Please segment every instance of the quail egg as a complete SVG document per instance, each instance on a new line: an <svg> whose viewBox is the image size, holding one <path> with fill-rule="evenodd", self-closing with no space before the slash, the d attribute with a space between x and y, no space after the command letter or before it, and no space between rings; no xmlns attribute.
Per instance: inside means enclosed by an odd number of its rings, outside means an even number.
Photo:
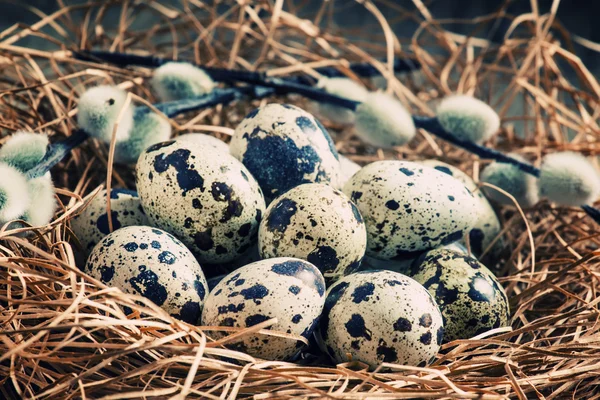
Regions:
<svg viewBox="0 0 600 400"><path fill-rule="evenodd" d="M474 195L477 201L478 209L478 217L473 227L469 232L469 246L474 255L481 256L486 250L493 243L489 254L496 255L501 252L505 245L502 237L498 238L502 230L500 222L493 208L474 180L461 170L453 166L437 160L424 160L419 162L452 176L462 182ZM464 239L460 241L464 244Z"/></svg>
<svg viewBox="0 0 600 400"><path fill-rule="evenodd" d="M426 288L435 297L443 316L446 333L445 340L450 341L457 339L467 339L492 329L509 325L510 313L508 298L503 288L491 271L474 258L446 249L437 249L427 253L413 264L407 273Z"/></svg>
<svg viewBox="0 0 600 400"><path fill-rule="evenodd" d="M317 327L317 339L320 345L336 362L359 361L369 364L373 368L384 362L418 366L425 366L430 363L439 350L444 333L442 318L439 308L432 297L423 286L407 276L391 271L366 271L352 274L342 278L328 289L324 309Z"/></svg>
<svg viewBox="0 0 600 400"><path fill-rule="evenodd" d="M208 286L200 266L192 254L177 238L162 230L145 226L130 226L116 230L103 238L92 251L86 265L86 271L93 277L110 286L117 287L126 293L140 295L149 299L173 316L191 324L197 324L201 316L202 305L208 292Z"/></svg>
<svg viewBox="0 0 600 400"><path fill-rule="evenodd" d="M267 209L259 228L259 250L262 258L282 257L294 257L304 259L315 265L328 278L334 279L357 270L364 255L367 242L366 229L362 218L356 206L342 192L324 184L313 183L297 186L274 200Z"/></svg>
<svg viewBox="0 0 600 400"><path fill-rule="evenodd" d="M438 247L460 240L472 227L477 217L473 210L476 209L477 203L472 193L458 180L433 168L406 161L385 160L372 163L364 167L349 180L342 191L356 204L366 223L368 239L367 255L380 259L407 258L411 253Z"/></svg>
<svg viewBox="0 0 600 400"><path fill-rule="evenodd" d="M209 326L250 327L273 318L277 318L277 322L268 329L291 335L309 338L321 313L325 299L325 283L322 275L316 267L305 261L292 258L273 258L252 263L233 272L221 280L210 293L206 300L202 316L202 323ZM260 358L274 360L290 359L302 346L302 342L290 338L256 334L246 336L241 340L234 343L229 346ZM216 332L215 337L224 336Z"/></svg>
<svg viewBox="0 0 600 400"><path fill-rule="evenodd" d="M309 113L295 106L284 104L269 104L250 112L237 127L230 143L230 153L243 163L256 178L269 201L288 190L301 184L314 182L330 184L335 187L339 187L340 169L337 152L328 131Z"/></svg>
<svg viewBox="0 0 600 400"><path fill-rule="evenodd" d="M180 239L196 256L201 263L222 263L232 261L246 252L256 240L258 226L265 209L264 199L258 184L248 170L237 160L230 155L212 148L187 141L173 140L151 146L141 155L137 165L136 182L142 205L152 224L171 233Z"/></svg>
<svg viewBox="0 0 600 400"><path fill-rule="evenodd" d="M103 189L98 192L95 191L83 199L87 204L81 213L71 219L71 229L81 244L84 253L89 253L98 242L105 236L110 233L107 211L107 190ZM148 221L145 213L141 205L137 192L124 189L111 189L110 201L113 231L127 226L142 225L148 225Z"/></svg>

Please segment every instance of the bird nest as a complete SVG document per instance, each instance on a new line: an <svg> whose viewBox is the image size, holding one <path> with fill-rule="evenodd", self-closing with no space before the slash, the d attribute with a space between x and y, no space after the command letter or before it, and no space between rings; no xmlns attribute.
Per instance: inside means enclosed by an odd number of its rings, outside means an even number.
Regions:
<svg viewBox="0 0 600 400"><path fill-rule="evenodd" d="M78 242L69 229L69 220L83 208L83 196L108 180L112 186L134 188L133 168L110 166L108 146L92 140L76 150L52 171L60 207L51 225L0 231L0 397L50 399L185 398L326 398L597 398L600 389L600 342L598 225L582 211L541 202L531 209L505 207L499 210L506 245L500 257L484 257L487 265L498 269L512 307L511 327L500 328L474 338L446 343L434 363L426 368L386 364L374 371L355 361L335 366L318 354L306 353L295 363L260 360L226 347L227 342L260 329L267 335L268 322L246 329L194 326L178 321L149 301L105 285L80 271L74 254ZM178 7L164 1L116 1L66 5L50 16L30 7L40 20L29 27L18 23L0 34L0 122L3 142L18 129L49 133L53 142L70 135L75 127L76 100L86 87L103 83L116 84L134 94L134 102L156 102L149 88L150 69L124 68L74 59L69 51L82 48L132 52L169 57L214 66L265 71L269 76L317 75L313 68L330 65L356 80L347 64L352 61L370 62L385 78L361 80L370 88L382 87L396 95L414 114L431 115L438 99L453 92L471 94L491 104L502 118L502 129L487 145L505 152L516 152L536 165L545 154L568 149L590 156L597 152L600 85L570 49L574 41L586 42L570 35L555 18L556 8L543 15L532 0L532 12L515 17L501 7L497 13L466 21L436 20L420 0L408 10L391 1L324 2L309 8L304 1L239 1L229 7L220 2L182 1ZM487 163L422 131L406 146L385 150L365 146L348 127L334 126L326 122L340 152L362 165L375 160L437 158L459 167L476 179ZM175 132L202 131L226 140L238 122L259 101L244 100L181 116L171 120ZM414 61L419 70L394 75L389 72L395 58ZM348 27L343 16L355 13L365 20L361 27ZM395 26L415 26L413 37L397 37ZM297 96L268 99L291 102L310 109L311 105ZM217 341L210 337L214 329L227 329L230 335ZM508 27L502 41L490 41L500 26ZM454 33L447 29L458 26L470 35Z"/></svg>

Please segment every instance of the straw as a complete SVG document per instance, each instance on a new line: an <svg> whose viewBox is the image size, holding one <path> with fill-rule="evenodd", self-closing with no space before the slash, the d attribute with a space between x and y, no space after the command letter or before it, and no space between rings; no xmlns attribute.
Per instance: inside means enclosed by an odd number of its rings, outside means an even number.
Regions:
<svg viewBox="0 0 600 400"><path fill-rule="evenodd" d="M45 227L0 230L0 397L9 399L136 398L283 398L467 398L490 399L523 398L597 398L600 385L599 228L582 210L541 203L528 210L506 207L498 210L503 226L504 252L483 262L502 271L501 280L512 303L512 326L470 339L445 344L436 361L427 368L389 366L372 372L354 361L335 366L317 349L307 348L295 362L266 361L226 348L228 338L216 343L215 327L196 327L178 321L144 298L125 294L90 277L78 268L76 241L69 228L69 220L81 210L84 196L104 182L110 169L113 185L134 189L134 170L123 166L108 167L108 147L93 140L82 145L51 170L60 202L55 220ZM176 3L116 1L69 6L50 16L28 7L40 17L35 26L16 25L0 33L2 76L0 83L0 143L16 130L49 131L54 143L76 135L76 103L84 89L95 84L122 84L134 95L156 104L148 82L152 72L144 68L123 68L73 58L68 50L90 48L188 60L211 67L277 72L280 80L301 72L313 78L318 66L334 66L341 74L358 79L348 66L352 62L366 63L388 78L387 86L414 114L432 116L438 100L452 92L472 94L499 109L504 128L489 145L501 153L516 152L536 167L546 153L570 150L592 157L598 156L600 84L567 46L571 38L554 14L542 15L535 0L531 1L533 12L520 16L508 15L504 6L496 13L469 20L435 20L424 1L403 9L396 1L325 2L322 11L311 11L304 1L285 1L282 8L274 7L278 2L237 2L231 9L198 0ZM377 160L439 158L476 178L488 162L434 137L424 130L407 146L384 150L365 146L350 129L323 121L335 139L337 150L362 165ZM261 100L239 99L232 104L183 114L172 120L175 134L202 130L224 140L249 110L263 103L285 101L277 95ZM481 34L501 17L511 25L502 43L492 43ZM397 59L413 59L421 68L398 78L388 72ZM361 12L366 22L360 28L333 23L348 12ZM398 24L418 27L411 39L396 37L392 31ZM269 334L269 330L221 328L226 335ZM284 100L309 109L308 101L287 95ZM24 40L33 38L44 47L27 48ZM381 83L362 79L370 89ZM454 33L458 24L469 34Z"/></svg>

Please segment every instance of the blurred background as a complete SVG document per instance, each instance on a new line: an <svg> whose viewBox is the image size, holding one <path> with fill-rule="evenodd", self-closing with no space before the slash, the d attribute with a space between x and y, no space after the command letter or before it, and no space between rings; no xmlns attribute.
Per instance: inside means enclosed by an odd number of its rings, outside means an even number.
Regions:
<svg viewBox="0 0 600 400"><path fill-rule="evenodd" d="M502 6L507 14L517 15L532 12L532 2L538 5L540 14L548 12L553 4L552 0L436 0L424 2L435 19L457 19L468 20L498 11ZM568 32L590 42L600 43L600 22L596 19L600 12L600 1L590 0L562 0L558 8L557 18ZM4 30L18 23L31 25L40 19L34 8L45 14L50 14L60 9L63 5L84 4L90 0L34 0L12 1L0 1L0 30ZM373 18L363 7L354 0L306 0L306 4L299 16L312 19L323 2L332 3L335 8L345 8L344 13L339 13L333 23L343 27L373 26ZM398 20L392 27L399 37L410 38L418 25L409 18L402 18L403 10L417 12L413 2L409 0L375 0L377 6L391 23ZM574 49L575 53L582 59L596 76L600 73L600 52L590 49L594 44L586 46L575 41L571 44L563 43L565 47ZM500 42L512 20L507 18L488 25L485 31L476 32L476 36ZM460 34L473 34L470 25L457 23L446 25L448 29ZM206 0L202 3L212 4L217 3L224 11L234 2L227 0ZM34 47L37 45L35 38L27 38L18 44ZM181 4L183 0L163 1L162 4ZM133 0L129 3L136 4L146 0ZM284 8L290 9L287 3ZM600 44L595 46L600 50Z"/></svg>

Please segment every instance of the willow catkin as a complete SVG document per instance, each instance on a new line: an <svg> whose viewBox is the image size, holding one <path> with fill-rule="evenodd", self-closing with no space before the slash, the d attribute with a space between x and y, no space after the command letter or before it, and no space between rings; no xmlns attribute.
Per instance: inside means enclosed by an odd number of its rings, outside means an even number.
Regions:
<svg viewBox="0 0 600 400"><path fill-rule="evenodd" d="M545 156L540 169L541 171L538 183L540 196L545 197L552 201L562 205L573 206L578 206L590 204L600 196L600 176L595 168L583 155L573 152L560 152Z"/></svg>
<svg viewBox="0 0 600 400"><path fill-rule="evenodd" d="M483 142L490 138L499 129L500 123L499 116L491 107L482 101L469 96L461 95L455 95L444 98L438 107L436 114L438 121L444 129L460 139L466 140L477 143Z"/></svg>
<svg viewBox="0 0 600 400"><path fill-rule="evenodd" d="M18 131L11 136L0 148L0 161L4 162L14 167L20 171L25 172L37 165L44 157L46 153L49 141L47 135L43 133L37 133L22 131Z"/></svg>
<svg viewBox="0 0 600 400"><path fill-rule="evenodd" d="M215 83L211 77L203 70L189 63L179 62L168 62L155 70L151 82L152 87L156 92L161 101L172 101L186 99L203 95L211 92L215 88Z"/></svg>
<svg viewBox="0 0 600 400"><path fill-rule="evenodd" d="M402 104L399 100L383 92L371 92L367 96L364 102L359 105L356 110L356 134L364 141L372 145L386 148L403 145L411 140L416 135L416 129L411 115Z"/></svg>
<svg viewBox="0 0 600 400"><path fill-rule="evenodd" d="M127 139L133 126L134 118L134 107L130 103L119 121L119 116L127 98L127 93L123 90L115 86L102 85L90 88L79 98L77 119L79 126L90 135L106 143L110 143L113 133L114 125L118 122L118 128L116 132L116 138L118 142Z"/></svg>

